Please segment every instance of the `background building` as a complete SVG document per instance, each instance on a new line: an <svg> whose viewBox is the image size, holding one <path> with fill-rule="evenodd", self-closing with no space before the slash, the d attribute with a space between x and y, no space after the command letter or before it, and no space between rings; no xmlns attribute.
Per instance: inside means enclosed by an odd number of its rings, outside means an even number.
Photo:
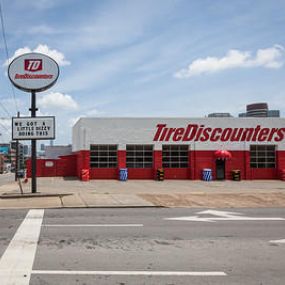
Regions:
<svg viewBox="0 0 285 285"><path fill-rule="evenodd" d="M45 146L45 158L50 159L55 159L61 156L71 155L72 153L72 146L70 145L55 145L51 146Z"/></svg>
<svg viewBox="0 0 285 285"><path fill-rule="evenodd" d="M269 110L268 108L268 104L266 103L254 103L246 106L246 113L241 113L240 112L239 117L280 117L280 111L278 110Z"/></svg>
<svg viewBox="0 0 285 285"><path fill-rule="evenodd" d="M14 171L16 166L16 145L17 145L15 141L13 141L9 143L0 144L0 154L2 155L3 159L1 160L3 164L2 167L4 172L5 171ZM24 169L25 167L25 154L24 156L25 145L24 145L20 143L18 145L18 163L19 169Z"/></svg>
<svg viewBox="0 0 285 285"><path fill-rule="evenodd" d="M212 113L208 114L208 117L231 117L233 116L229 113L219 112L215 112L217 113Z"/></svg>

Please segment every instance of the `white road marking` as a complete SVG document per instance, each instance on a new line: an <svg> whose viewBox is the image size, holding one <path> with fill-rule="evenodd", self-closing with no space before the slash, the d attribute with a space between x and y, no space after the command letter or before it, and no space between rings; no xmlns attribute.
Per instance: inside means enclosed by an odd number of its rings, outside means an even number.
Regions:
<svg viewBox="0 0 285 285"><path fill-rule="evenodd" d="M33 269L32 274L37 274L58 275L110 275L131 276L226 276L228 275L224 272L218 271L206 272L200 271L202 272L188 271L80 271L58 270L60 271L52 270L34 270Z"/></svg>
<svg viewBox="0 0 285 285"><path fill-rule="evenodd" d="M222 217L229 217L242 215L241 213L235 212L224 211L214 210L207 210L203 211L197 212L197 214L201 215L205 214L206 216L206 214L211 215Z"/></svg>
<svg viewBox="0 0 285 285"><path fill-rule="evenodd" d="M171 220L186 221L203 222L207 222L226 221L284 221L285 219L281 218L268 218L242 217L224 218L201 218L197 216L192 216L188 217L184 217L170 218L165 219L167 220Z"/></svg>
<svg viewBox="0 0 285 285"><path fill-rule="evenodd" d="M34 260L42 222L44 214L44 210L29 210L24 220L18 229L6 250L2 256L0 263L0 281L1 285L28 285L30 280Z"/></svg>
<svg viewBox="0 0 285 285"><path fill-rule="evenodd" d="M278 240L272 240L268 242L272 243L285 243L285 239L282 239Z"/></svg>
<svg viewBox="0 0 285 285"><path fill-rule="evenodd" d="M231 212L212 210L207 210L205 211L197 212L198 215L192 216L183 217L169 218L164 219L167 220L187 221L198 222L207 222L226 221L285 221L285 219L284 218L276 217L252 217L242 216L243 214L235 212ZM211 217L197 216L199 215L211 215L215 217Z"/></svg>
<svg viewBox="0 0 285 285"><path fill-rule="evenodd" d="M44 224L41 226L46 227L142 227L145 225L141 224Z"/></svg>

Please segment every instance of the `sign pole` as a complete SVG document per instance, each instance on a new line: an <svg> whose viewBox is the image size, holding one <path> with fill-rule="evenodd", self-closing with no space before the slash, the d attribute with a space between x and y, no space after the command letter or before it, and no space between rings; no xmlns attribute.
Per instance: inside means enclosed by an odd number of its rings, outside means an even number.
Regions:
<svg viewBox="0 0 285 285"><path fill-rule="evenodd" d="M32 188L32 193L36 193L37 191L36 171L37 167L36 154L36 139L32 139L31 142L31 150L32 176L31 184ZM36 95L35 91L32 91L31 94L31 107L30 109L31 113L31 117L36 117L36 111L38 110L36 107Z"/></svg>

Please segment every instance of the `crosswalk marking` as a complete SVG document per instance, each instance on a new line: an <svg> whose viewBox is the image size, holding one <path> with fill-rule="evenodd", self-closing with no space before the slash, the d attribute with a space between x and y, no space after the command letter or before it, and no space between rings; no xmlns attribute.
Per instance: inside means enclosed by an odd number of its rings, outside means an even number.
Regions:
<svg viewBox="0 0 285 285"><path fill-rule="evenodd" d="M25 218L19 227L13 238L10 243L0 260L0 285L29 285L30 278L31 274L39 237L43 218L44 214L44 210L29 210Z"/></svg>

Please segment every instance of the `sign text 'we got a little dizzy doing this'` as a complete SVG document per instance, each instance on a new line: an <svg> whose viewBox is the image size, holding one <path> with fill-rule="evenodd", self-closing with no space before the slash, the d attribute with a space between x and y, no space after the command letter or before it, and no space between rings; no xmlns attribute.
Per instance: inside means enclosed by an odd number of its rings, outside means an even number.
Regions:
<svg viewBox="0 0 285 285"><path fill-rule="evenodd" d="M12 118L12 139L15 140L27 140L34 139L41 140L54 139L55 137L55 117L51 116L47 117L34 117L36 118L26 117Z"/></svg>

